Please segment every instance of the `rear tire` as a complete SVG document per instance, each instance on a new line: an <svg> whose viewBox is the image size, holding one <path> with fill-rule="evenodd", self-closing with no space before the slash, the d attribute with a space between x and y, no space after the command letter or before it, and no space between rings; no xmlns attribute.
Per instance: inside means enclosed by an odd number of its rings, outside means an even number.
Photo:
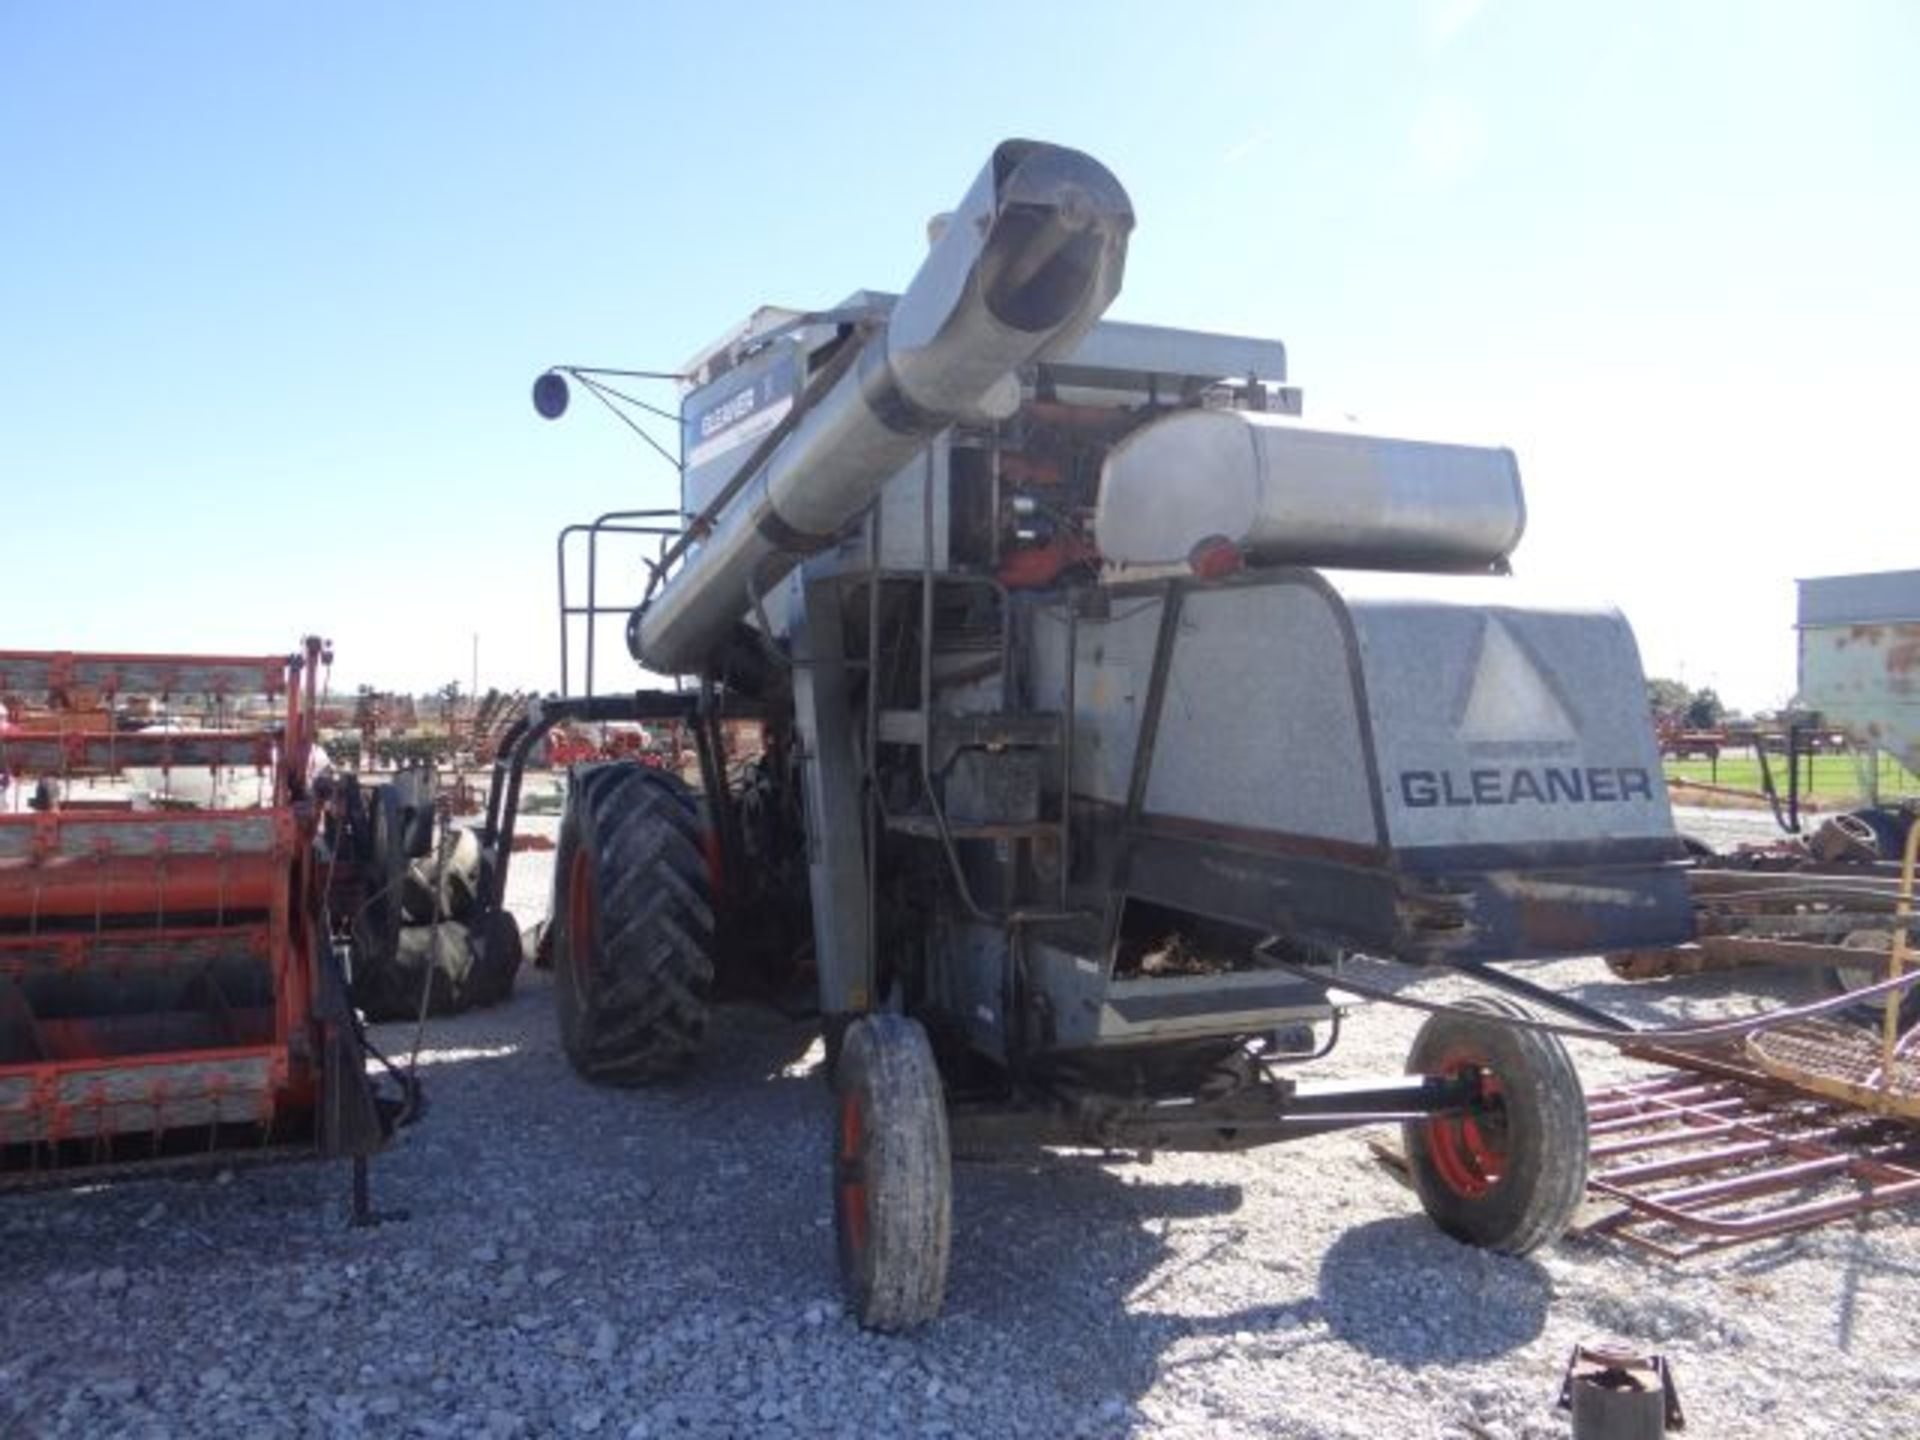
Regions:
<svg viewBox="0 0 1920 1440"><path fill-rule="evenodd" d="M871 1014L848 1027L838 1065L833 1154L834 1210L841 1273L856 1316L862 1325L884 1331L906 1330L934 1318L943 1301L951 1238L951 1168L943 1088L926 1031L914 1020L891 1014Z"/></svg>
<svg viewBox="0 0 1920 1440"><path fill-rule="evenodd" d="M708 871L691 792L677 777L627 761L578 766L571 774L556 858L550 937L561 1042L569 1060L580 1075L600 1083L627 1086L654 1081L684 1068L704 1041L713 976L714 923Z"/></svg>
<svg viewBox="0 0 1920 1440"><path fill-rule="evenodd" d="M1407 1073L1441 1077L1476 1068L1483 1077L1483 1104L1470 1112L1404 1122L1403 1137L1413 1183L1429 1216L1440 1229L1463 1242L1514 1255L1526 1254L1561 1235L1585 1194L1588 1156L1588 1130L1584 1096L1577 1072L1560 1039L1549 1034L1450 1014L1435 1014L1422 1025L1408 1057ZM1518 1018L1531 1018L1527 1009L1503 998L1475 997L1458 1007Z"/></svg>

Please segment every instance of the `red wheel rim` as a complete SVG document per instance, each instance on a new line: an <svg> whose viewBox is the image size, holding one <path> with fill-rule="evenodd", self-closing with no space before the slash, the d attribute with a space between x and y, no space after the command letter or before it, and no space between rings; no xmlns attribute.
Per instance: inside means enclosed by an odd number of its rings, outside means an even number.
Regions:
<svg viewBox="0 0 1920 1440"><path fill-rule="evenodd" d="M584 847L575 851L569 869L568 902L568 952L574 958L577 972L584 973L584 965L594 945L594 908L591 890L593 879L591 857Z"/></svg>
<svg viewBox="0 0 1920 1440"><path fill-rule="evenodd" d="M857 1266L868 1244L868 1205L864 1169L864 1114L858 1093L845 1095L840 1102L835 1162L837 1208L841 1223L840 1231L846 1258Z"/></svg>
<svg viewBox="0 0 1920 1440"><path fill-rule="evenodd" d="M1497 1080L1479 1056L1452 1056L1436 1073L1452 1078L1471 1071L1479 1074L1477 1109L1468 1113L1432 1116L1426 1123L1427 1149L1435 1176L1453 1193L1467 1199L1482 1199L1499 1185L1507 1170L1507 1152L1504 1114L1497 1106L1503 1094Z"/></svg>

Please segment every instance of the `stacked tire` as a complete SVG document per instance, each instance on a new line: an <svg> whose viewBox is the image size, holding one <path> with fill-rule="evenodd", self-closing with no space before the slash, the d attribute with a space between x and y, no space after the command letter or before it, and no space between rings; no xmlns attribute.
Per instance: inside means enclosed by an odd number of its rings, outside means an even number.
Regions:
<svg viewBox="0 0 1920 1440"><path fill-rule="evenodd" d="M414 772L405 773L371 792L364 871L366 896L356 923L352 988L354 1003L373 1021L448 1015L508 999L523 957L520 933L510 914L485 908L489 866L477 833L465 828L447 831L435 842L432 785Z"/></svg>

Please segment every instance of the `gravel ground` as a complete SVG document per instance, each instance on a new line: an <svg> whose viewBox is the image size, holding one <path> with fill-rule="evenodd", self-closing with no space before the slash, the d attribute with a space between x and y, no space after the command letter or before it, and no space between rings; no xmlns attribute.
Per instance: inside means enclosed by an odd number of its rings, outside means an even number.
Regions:
<svg viewBox="0 0 1920 1440"><path fill-rule="evenodd" d="M1477 1253L1440 1236L1352 1133L1232 1157L1164 1156L1146 1165L1080 1154L956 1169L956 1248L946 1313L923 1332L897 1339L860 1332L838 1300L826 1179L827 1100L808 1028L750 1008L727 1010L696 1079L637 1094L595 1090L573 1079L556 1045L545 977L532 973L505 1007L432 1025L423 1059L433 1112L375 1165L376 1202L410 1209L412 1218L365 1231L347 1228L345 1167L294 1166L0 1199L0 1435L791 1435L1566 1436L1550 1405L1574 1341L1616 1331L1665 1351L1698 1436L1915 1436L1920 1430L1911 1314L1920 1272L1920 1224L1896 1215L1672 1267L1603 1243L1568 1241L1528 1261ZM1540 967L1537 975L1646 1017L1734 1013L1797 993L1793 979L1750 972L1628 988L1584 960ZM1418 1018L1376 1006L1353 1017L1331 1074L1397 1071ZM517 856L516 907L539 913L549 856ZM1632 1070L1609 1051L1578 1050L1590 1084ZM1411 987L1438 996L1461 988L1442 978ZM408 1027L385 1027L384 1042L405 1049Z"/></svg>

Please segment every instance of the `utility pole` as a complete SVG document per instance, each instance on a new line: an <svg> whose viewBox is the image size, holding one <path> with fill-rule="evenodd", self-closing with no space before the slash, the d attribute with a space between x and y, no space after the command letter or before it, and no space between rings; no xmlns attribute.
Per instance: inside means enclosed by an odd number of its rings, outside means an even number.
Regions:
<svg viewBox="0 0 1920 1440"><path fill-rule="evenodd" d="M477 697L479 693L478 680L479 634L473 631L472 638L472 658L469 694Z"/></svg>

